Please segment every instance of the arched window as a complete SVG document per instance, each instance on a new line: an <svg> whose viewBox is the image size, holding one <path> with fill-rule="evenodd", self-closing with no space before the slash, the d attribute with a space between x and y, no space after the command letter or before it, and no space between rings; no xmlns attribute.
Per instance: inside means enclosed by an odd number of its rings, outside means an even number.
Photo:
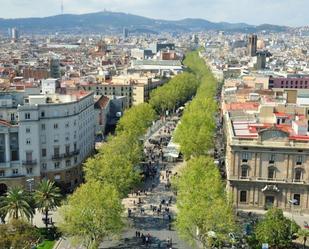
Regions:
<svg viewBox="0 0 309 249"><path fill-rule="evenodd" d="M249 169L248 165L242 165L241 168L241 178L247 178L248 177L248 173Z"/></svg>

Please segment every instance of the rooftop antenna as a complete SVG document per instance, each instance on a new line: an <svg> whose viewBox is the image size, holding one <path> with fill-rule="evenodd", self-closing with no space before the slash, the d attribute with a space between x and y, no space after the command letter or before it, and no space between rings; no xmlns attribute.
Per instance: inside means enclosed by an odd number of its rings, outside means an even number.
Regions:
<svg viewBox="0 0 309 249"><path fill-rule="evenodd" d="M64 12L64 7L63 0L61 0L61 13L63 16Z"/></svg>

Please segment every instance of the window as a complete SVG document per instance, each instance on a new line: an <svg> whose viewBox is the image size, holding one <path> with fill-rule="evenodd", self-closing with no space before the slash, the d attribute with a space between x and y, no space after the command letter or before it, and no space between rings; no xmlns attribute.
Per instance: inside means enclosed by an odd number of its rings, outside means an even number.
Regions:
<svg viewBox="0 0 309 249"><path fill-rule="evenodd" d="M60 162L55 162L54 165L55 170L56 169L60 168Z"/></svg>
<svg viewBox="0 0 309 249"><path fill-rule="evenodd" d="M294 179L296 182L299 181L301 181L302 177L302 169L298 168L295 169L295 174Z"/></svg>
<svg viewBox="0 0 309 249"><path fill-rule="evenodd" d="M18 173L18 169L13 169L12 171L13 175L17 175Z"/></svg>
<svg viewBox="0 0 309 249"><path fill-rule="evenodd" d="M45 169L47 168L47 164L46 163L42 163L41 165L42 169L46 170Z"/></svg>
<svg viewBox="0 0 309 249"><path fill-rule="evenodd" d="M74 146L74 151L78 150L77 149L77 143L75 141Z"/></svg>
<svg viewBox="0 0 309 249"><path fill-rule="evenodd" d="M46 144L46 135L41 135L41 142L42 144Z"/></svg>
<svg viewBox="0 0 309 249"><path fill-rule="evenodd" d="M29 120L31 118L30 113L25 113L25 119Z"/></svg>
<svg viewBox="0 0 309 249"><path fill-rule="evenodd" d="M77 161L77 157L74 157L74 162L76 165Z"/></svg>
<svg viewBox="0 0 309 249"><path fill-rule="evenodd" d="M45 117L45 112L43 111L41 111L41 117Z"/></svg>
<svg viewBox="0 0 309 249"><path fill-rule="evenodd" d="M44 149L43 147L42 152L42 157L46 157L47 152L45 147Z"/></svg>
<svg viewBox="0 0 309 249"><path fill-rule="evenodd" d="M29 145L31 144L31 139L29 138L26 139L26 144Z"/></svg>
<svg viewBox="0 0 309 249"><path fill-rule="evenodd" d="M30 133L30 128L28 126L26 129L26 133Z"/></svg>
<svg viewBox="0 0 309 249"><path fill-rule="evenodd" d="M59 156L60 154L60 148L58 147L54 147L54 156Z"/></svg>
<svg viewBox="0 0 309 249"><path fill-rule="evenodd" d="M71 153L70 152L70 145L66 145L65 148L66 155L67 154Z"/></svg>
<svg viewBox="0 0 309 249"><path fill-rule="evenodd" d="M242 162L248 162L249 154L247 152L243 152L245 153L242 153Z"/></svg>
<svg viewBox="0 0 309 249"><path fill-rule="evenodd" d="M5 175L5 171L1 170L0 173L0 177L4 177Z"/></svg>
<svg viewBox="0 0 309 249"><path fill-rule="evenodd" d="M59 136L60 135L56 134L54 136L54 141L55 143L59 142Z"/></svg>
<svg viewBox="0 0 309 249"><path fill-rule="evenodd" d="M13 113L10 114L11 118L11 121L14 121L15 119L15 114Z"/></svg>
<svg viewBox="0 0 309 249"><path fill-rule="evenodd" d="M41 129L44 130L45 130L46 126L45 128L45 124L41 124Z"/></svg>
<svg viewBox="0 0 309 249"><path fill-rule="evenodd" d="M54 125L54 129L58 129L58 124L56 122Z"/></svg>
<svg viewBox="0 0 309 249"><path fill-rule="evenodd" d="M66 160L66 165L67 167L71 166L71 160Z"/></svg>
<svg viewBox="0 0 309 249"><path fill-rule="evenodd" d="M26 154L26 161L31 162L32 160L32 151L27 151Z"/></svg>
<svg viewBox="0 0 309 249"><path fill-rule="evenodd" d="M66 129L67 128L69 127L69 123L68 121L65 125Z"/></svg>
<svg viewBox="0 0 309 249"><path fill-rule="evenodd" d="M300 198L300 194L294 194L293 197L294 201L295 200L297 201L293 204L299 206L300 204L300 200L301 202Z"/></svg>
<svg viewBox="0 0 309 249"><path fill-rule="evenodd" d="M240 202L244 203L247 202L247 191L240 191Z"/></svg>
<svg viewBox="0 0 309 249"><path fill-rule="evenodd" d="M272 164L275 162L275 154L271 154L269 159L269 163Z"/></svg>
<svg viewBox="0 0 309 249"><path fill-rule="evenodd" d="M303 161L303 156L302 155L298 155L297 157L296 155L296 165L302 165Z"/></svg>
<svg viewBox="0 0 309 249"><path fill-rule="evenodd" d="M67 131L65 134L65 140L68 141L69 141L70 135Z"/></svg>
<svg viewBox="0 0 309 249"><path fill-rule="evenodd" d="M248 166L246 165L242 165L241 168L241 177L243 178L247 178L248 176Z"/></svg>
<svg viewBox="0 0 309 249"><path fill-rule="evenodd" d="M32 168L27 168L26 170L28 175L31 174L32 174Z"/></svg>
<svg viewBox="0 0 309 249"><path fill-rule="evenodd" d="M273 167L269 167L268 170L268 179L274 179L275 175L275 168Z"/></svg>

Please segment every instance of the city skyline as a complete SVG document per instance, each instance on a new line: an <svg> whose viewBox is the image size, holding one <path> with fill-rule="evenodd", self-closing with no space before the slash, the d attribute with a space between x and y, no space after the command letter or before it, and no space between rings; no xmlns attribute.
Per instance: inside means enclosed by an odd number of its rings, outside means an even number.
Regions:
<svg viewBox="0 0 309 249"><path fill-rule="evenodd" d="M304 0L295 1L289 0L282 0L284 1L274 0L269 1L263 0L255 0L251 1L245 0L238 0L236 5L234 1L226 0L208 0L204 1L200 0L181 0L177 1L177 11L173 11L176 3L172 1L167 2L162 0L147 1L139 0L132 0L125 2L118 0L90 0L86 2L81 0L63 0L64 8L64 13L71 14L79 14L95 12L106 10L110 11L130 13L156 19L177 20L187 18L200 18L216 22L230 22L234 23L243 22L256 25L265 23L292 26L304 26L309 25L306 16L306 11L309 7L309 2ZM46 0L44 3L38 0L15 0L9 1L0 0L1 7L0 14L0 18L42 17L61 14L62 0Z"/></svg>

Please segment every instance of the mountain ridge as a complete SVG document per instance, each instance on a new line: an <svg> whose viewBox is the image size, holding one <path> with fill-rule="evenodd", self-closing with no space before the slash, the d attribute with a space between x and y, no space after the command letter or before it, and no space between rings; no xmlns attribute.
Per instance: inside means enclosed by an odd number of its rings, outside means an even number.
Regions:
<svg viewBox="0 0 309 249"><path fill-rule="evenodd" d="M148 30L156 33L165 32L194 32L210 30L219 30L231 32L256 32L264 30L276 32L285 31L290 27L269 24L257 25L252 25L244 23L213 22L200 18L186 18L179 20L170 20L154 19L137 15L119 12L101 11L100 12L81 14L67 14L44 17L14 18L8 19L0 18L0 31L5 32L8 28L15 27L19 28L24 33L43 33L64 32L68 33L85 32L92 32L96 33L105 32L121 32L124 27L136 30Z"/></svg>

